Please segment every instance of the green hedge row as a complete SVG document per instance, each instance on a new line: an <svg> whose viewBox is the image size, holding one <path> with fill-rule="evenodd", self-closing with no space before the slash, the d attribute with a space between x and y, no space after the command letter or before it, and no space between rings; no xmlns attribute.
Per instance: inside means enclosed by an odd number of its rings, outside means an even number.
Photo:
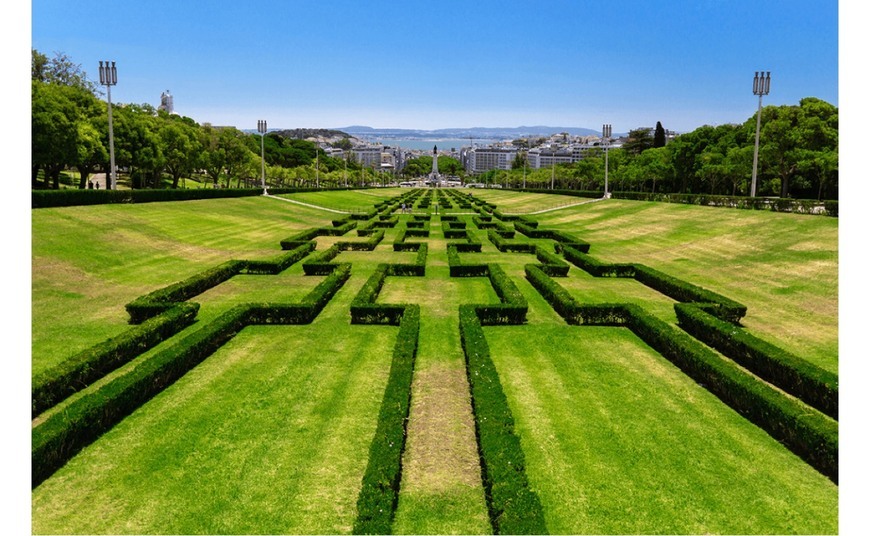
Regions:
<svg viewBox="0 0 870 536"><path fill-rule="evenodd" d="M31 391L32 401L32 418L78 391L86 387L146 351L174 335L193 323L199 309L199 304L182 302L164 312L121 334L91 347L39 374L33 379Z"/></svg>
<svg viewBox="0 0 870 536"><path fill-rule="evenodd" d="M719 351L756 375L821 411L834 419L838 419L838 376L814 365L782 349L755 337L744 330L708 314L703 305L677 303L675 309L680 327L696 338Z"/></svg>
<svg viewBox="0 0 870 536"><path fill-rule="evenodd" d="M535 253L537 258L541 263L540 268L546 273L551 276L562 277L567 277L570 267L569 265L556 255L547 251L541 247L537 247Z"/></svg>
<svg viewBox="0 0 870 536"><path fill-rule="evenodd" d="M286 253L269 260L261 261L231 260L178 282L140 297L127 304L125 308L130 317L130 323L138 324L169 309L179 302L183 302L212 288L243 272L276 274L303 258L315 248L315 243L307 241L298 243L296 247Z"/></svg>
<svg viewBox="0 0 870 536"><path fill-rule="evenodd" d="M635 266L632 264L617 264L603 263L589 255L571 246L562 246L562 250L565 258L579 268L596 277L634 278L635 274Z"/></svg>
<svg viewBox="0 0 870 536"><path fill-rule="evenodd" d="M514 429L514 421L497 372L474 305L462 305L459 310L461 343L465 354L467 375L470 388L485 493L489 517L495 534L547 534L547 530L541 503L536 493L532 490L525 471L525 459L520 440Z"/></svg>
<svg viewBox="0 0 870 536"><path fill-rule="evenodd" d="M490 229L487 233L488 238L496 247L500 252L515 252L530 253L534 254L536 250L535 244L527 242L521 242L505 239L502 232Z"/></svg>
<svg viewBox="0 0 870 536"><path fill-rule="evenodd" d="M385 234L384 230L377 230L365 241L358 242L342 241L336 243L340 250L345 251L349 250L352 251L373 251L376 247L383 239Z"/></svg>
<svg viewBox="0 0 870 536"><path fill-rule="evenodd" d="M534 228L520 221L515 221L514 226L515 230L532 239L539 238L555 240L557 251L561 251L562 248L568 246L582 252L588 252L590 248L590 244L562 231Z"/></svg>
<svg viewBox="0 0 870 536"><path fill-rule="evenodd" d="M483 276L488 274L488 266L485 264L462 264L459 254L462 243L449 243L447 247L448 261L449 271L450 277L476 277Z"/></svg>
<svg viewBox="0 0 870 536"><path fill-rule="evenodd" d="M691 194L624 192L614 192L613 197L619 199L676 203L718 207L759 210L768 210L776 212L788 212L802 214L809 214L838 216L837 201L825 202L809 199L774 198L730 196L705 194ZM828 212L829 206L833 211Z"/></svg>
<svg viewBox="0 0 870 536"><path fill-rule="evenodd" d="M682 280L641 264L609 264L603 263L586 254L581 252L570 246L564 246L563 249L566 259L585 271L596 277L631 277L649 287L679 302L692 303L708 303L716 306L710 309L711 313L720 318L729 322L736 323L746 314L746 306L714 292Z"/></svg>
<svg viewBox="0 0 870 536"><path fill-rule="evenodd" d="M387 265L387 275L396 276L417 276L421 277L425 276L425 269L428 252L428 244L424 243L413 243L416 247L417 254L413 263L391 263ZM395 252L395 244L394 249Z"/></svg>
<svg viewBox="0 0 870 536"><path fill-rule="evenodd" d="M316 246L316 242L308 242L294 249L267 260L249 260L245 261L244 273L251 274L269 274L274 275L282 272L309 254Z"/></svg>
<svg viewBox="0 0 870 536"><path fill-rule="evenodd" d="M308 229L299 233L280 242L282 249L289 250L294 249L305 243L313 240L319 236L340 236L345 234L357 226L356 221L349 221L342 225L337 227L324 227Z"/></svg>
<svg viewBox="0 0 870 536"><path fill-rule="evenodd" d="M525 323L528 309L527 301L518 288L498 264L487 264L487 274L492 285L501 302L497 304L488 304L474 306L477 316L483 325L503 325L508 324L515 325Z"/></svg>
<svg viewBox="0 0 870 536"><path fill-rule="evenodd" d="M745 316L747 310L746 306L725 297L717 293L668 275L654 269L641 264L635 264L635 279L640 282L680 302L690 302L709 303L715 306L709 309L711 313L725 321L736 323Z"/></svg>
<svg viewBox="0 0 870 536"><path fill-rule="evenodd" d="M197 200L204 199L249 197L262 195L262 189L256 188L215 189L209 188L200 189L148 189L126 190L89 190L75 189L53 190L33 190L31 194L32 202L32 208L41 208L86 205L124 203L140 203ZM269 188L269 194L277 195L317 190L309 188ZM345 188L336 188L333 190L345 190Z"/></svg>
<svg viewBox="0 0 870 536"><path fill-rule="evenodd" d="M379 265L362 287L350 304L351 324L379 324L398 325L405 309L405 305L389 304L380 304L376 303L377 298L390 271L389 265L384 263Z"/></svg>
<svg viewBox="0 0 870 536"><path fill-rule="evenodd" d="M337 264L331 262L341 251L338 245L334 245L318 254L314 255L307 261L302 264L305 275L325 275L332 272Z"/></svg>
<svg viewBox="0 0 870 536"><path fill-rule="evenodd" d="M368 462L357 501L357 514L353 528L353 534L390 534L401 484L402 460L406 442L406 427L409 415L411 396L411 388L419 337L420 313L419 305L406 305L399 322L399 332L394 346L389 376L380 409L376 431L369 450Z"/></svg>
<svg viewBox="0 0 870 536"><path fill-rule="evenodd" d="M226 281L241 272L246 267L246 261L230 260L210 269L206 270L188 278L140 297L127 304L125 308L130 317L130 323L138 324L171 308L179 302L183 302L209 289Z"/></svg>
<svg viewBox="0 0 870 536"><path fill-rule="evenodd" d="M838 478L838 427L836 422L798 400L775 389L730 361L726 360L684 332L676 329L633 304L616 304L589 306L577 304L561 286L537 268L530 265L525 268L529 281L569 324L626 326L647 344L720 399L782 443L816 469L836 482Z"/></svg>
<svg viewBox="0 0 870 536"><path fill-rule="evenodd" d="M340 265L296 306L277 304L241 304L234 307L200 329L101 386L73 401L63 411L55 413L32 429L32 486L36 487L83 448L161 391L173 383L219 348L246 326L256 323L310 323L350 276L350 264Z"/></svg>

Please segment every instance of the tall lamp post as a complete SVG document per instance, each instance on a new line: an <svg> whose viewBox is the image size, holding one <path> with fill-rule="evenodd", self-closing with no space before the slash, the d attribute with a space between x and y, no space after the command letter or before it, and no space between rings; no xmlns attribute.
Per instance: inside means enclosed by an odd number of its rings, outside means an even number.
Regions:
<svg viewBox="0 0 870 536"><path fill-rule="evenodd" d="M265 178L265 168L264 145L264 138L267 131L267 120L258 120L258 131L261 135L261 183L263 190L263 196L268 194L266 187Z"/></svg>
<svg viewBox="0 0 870 536"><path fill-rule="evenodd" d="M612 137L612 124L603 124L602 135L604 145L605 155L605 176L604 199L609 197L608 181L609 167L608 154L608 150L610 142L610 138Z"/></svg>
<svg viewBox="0 0 870 536"><path fill-rule="evenodd" d="M757 117L755 144L751 185L751 198L756 196L757 173L759 146L762 108L762 100L763 96L769 94L770 84L770 72L766 72L755 72L753 84L753 94L759 96L759 101Z"/></svg>
<svg viewBox="0 0 870 536"><path fill-rule="evenodd" d="M114 149L112 107L110 87L117 84L117 71L114 61L99 61L99 68L100 84L107 86L108 119L109 139L110 161L110 171L106 187L113 190L117 188L116 179Z"/></svg>

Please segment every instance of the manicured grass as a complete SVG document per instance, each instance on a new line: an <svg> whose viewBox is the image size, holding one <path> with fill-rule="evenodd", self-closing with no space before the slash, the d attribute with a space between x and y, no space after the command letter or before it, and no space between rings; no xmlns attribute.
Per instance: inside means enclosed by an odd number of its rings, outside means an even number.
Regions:
<svg viewBox="0 0 870 536"><path fill-rule="evenodd" d="M515 192L507 190L493 189L469 189L464 191L482 200L495 204L500 212L510 214L530 213L574 204L589 200L589 199L566 195L550 194L545 195L537 193Z"/></svg>
<svg viewBox="0 0 870 536"><path fill-rule="evenodd" d="M746 305L749 311L741 323L755 335L782 347L824 368L836 372L838 361L838 222L836 218L661 203L608 200L536 216L541 225L568 231L592 244L590 255L605 262L638 262L714 291Z"/></svg>
<svg viewBox="0 0 870 536"><path fill-rule="evenodd" d="M549 530L555 534L726 533L730 534L777 533L827 534L837 532L838 489L830 480L812 470L768 435L757 429L624 329L538 325L485 328L487 339L515 418L526 456L530 481L541 497Z"/></svg>
<svg viewBox="0 0 870 536"><path fill-rule="evenodd" d="M431 254L433 262L440 265L427 268L427 278L393 277L387 279L378 301L385 303L421 303L421 329L412 392L412 404L407 432L408 436L403 465L403 478L393 531L399 534L484 534L492 531L487 515L476 444L474 426L456 315L459 303L493 303L499 301L487 278L450 279L446 265L446 248Z"/></svg>
<svg viewBox="0 0 870 536"><path fill-rule="evenodd" d="M355 503L389 367L389 351L396 329L385 327L345 328L339 337L323 338L324 325L307 326L250 327L205 362L110 431L33 492L33 529L35 533L348 533L355 515Z"/></svg>
<svg viewBox="0 0 870 536"><path fill-rule="evenodd" d="M352 263L351 277L311 326L251 326L83 451L32 492L33 530L38 533L346 533L353 527L356 501L383 394L397 327L349 325L349 304L379 263L413 263L417 253L392 251L398 226L371 252L343 251L332 262ZM538 262L533 254L500 252L467 217L462 217L483 245L483 253L460 253L463 264L498 263L528 301L528 325L487 327L485 333L521 438L531 485L540 496L551 533L836 533L838 487L687 377L625 329L567 326L525 278L523 265ZM275 199L255 198L34 210L33 215L33 373L128 328L125 302L231 259L268 259L280 253L279 241L308 228L330 226L337 214ZM593 244L590 254L604 262L640 262L748 305L743 324L751 333L835 371L837 367L837 219L612 200L535 215L542 227L561 229ZM433 216L430 238L408 238L429 245L425 277L387 277L379 303L419 303L421 325L394 533L485 533L492 530L484 497L470 399L458 329L458 305L499 301L487 277L450 278L441 220ZM190 300L201 304L198 321L176 337L198 330L235 304L260 301L297 302L323 278L303 275L300 262L278 275L238 275ZM559 282L581 303L635 302L666 322L674 322L673 301L633 280L594 278L574 266ZM290 198L336 209L362 210L408 189L295 193ZM478 190L507 213L539 210L565 201L547 195ZM366 241L353 230L342 237L318 237L315 255L338 241ZM552 240L531 240L518 233L515 239L552 250ZM170 341L126 365L134 367Z"/></svg>
<svg viewBox="0 0 870 536"><path fill-rule="evenodd" d="M135 298L233 258L267 259L280 253L279 241L302 229L330 224L330 213L259 197L209 200L133 205L108 205L41 209L32 211L32 341L33 371L38 372L81 350L127 329L128 316L122 306Z"/></svg>

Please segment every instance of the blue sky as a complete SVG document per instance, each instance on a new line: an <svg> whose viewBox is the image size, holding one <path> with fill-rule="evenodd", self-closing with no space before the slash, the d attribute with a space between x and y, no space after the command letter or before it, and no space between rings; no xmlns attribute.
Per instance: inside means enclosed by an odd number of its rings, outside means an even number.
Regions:
<svg viewBox="0 0 870 536"><path fill-rule="evenodd" d="M171 90L178 113L209 123L255 129L257 119L267 119L272 128L368 126L429 129L449 127L545 125L597 128L611 122L616 133L661 121L666 128L685 132L703 125L745 121L756 111L758 99L751 94L754 71L772 71L771 91L764 104L797 104L802 97L814 96L838 105L838 3L831 0L746 1L731 0L583 2L447 1L430 2L198 1L116 2L33 0L31 46L44 53L65 52L95 79L99 59L116 60L120 81L112 91L113 101L158 104L161 91Z"/></svg>

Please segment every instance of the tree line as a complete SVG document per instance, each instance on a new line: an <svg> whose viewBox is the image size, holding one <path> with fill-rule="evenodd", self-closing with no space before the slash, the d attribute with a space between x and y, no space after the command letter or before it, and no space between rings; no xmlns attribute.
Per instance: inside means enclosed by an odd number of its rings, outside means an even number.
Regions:
<svg viewBox="0 0 870 536"><path fill-rule="evenodd" d="M261 139L259 134L246 133L236 128L199 124L191 118L165 112L147 104L113 103L113 132L116 166L122 169L132 188L186 188L188 179L195 179L195 186L230 187L259 186L261 178ZM65 54L57 53L53 58L32 49L32 169L31 186L35 189L60 187L62 171L78 171L78 188L87 188L94 173L109 171L108 111L99 86L89 79L84 71ZM387 182L388 178L374 169L365 169L351 158L347 160L330 157L314 142L298 138L300 132L269 132L262 140L267 184L280 187L339 186ZM349 140L342 139L336 145L349 150Z"/></svg>
<svg viewBox="0 0 870 536"><path fill-rule="evenodd" d="M215 187L260 185L260 135L246 133L235 128L198 124L191 118L167 113L148 104L113 104L113 124L116 164L125 171L132 188L184 187L188 178ZM608 189L615 191L736 195L749 195L754 151L756 114L743 123L701 127L665 143L664 130L659 122L653 132L647 129L632 130L621 147L607 148ZM109 169L107 107L97 86L69 57L59 52L52 58L32 49L32 188L59 188L62 170L78 170L78 188L87 188L89 176ZM767 106L762 109L757 191L760 196L838 199L838 108L822 100L808 96L797 105ZM316 143L273 131L263 138L267 184L275 186L354 186L392 182L393 177L380 173L379 161L368 170L352 159L331 159ZM510 170L491 170L474 181L513 187L603 190L605 178L605 148L599 145L588 150L581 161L545 169L529 170L526 159L529 140L516 140L521 149ZM432 156L424 156L407 161L401 175L408 177L425 176L431 171ZM464 170L456 159L439 155L439 172L464 177ZM351 147L345 138L339 144L345 151Z"/></svg>
<svg viewBox="0 0 870 536"><path fill-rule="evenodd" d="M741 124L706 125L665 142L660 122L652 134L649 129L632 130L621 147L607 148L609 191L625 191L746 196L750 194L756 126L756 114ZM820 99L809 97L801 100L798 105L767 106L762 109L756 195L801 198L838 199L838 108ZM598 145L587 151L581 161L552 168L530 170L524 152L519 153L510 170L492 170L480 177L481 182L509 187L554 188L602 191L605 185L605 147Z"/></svg>

